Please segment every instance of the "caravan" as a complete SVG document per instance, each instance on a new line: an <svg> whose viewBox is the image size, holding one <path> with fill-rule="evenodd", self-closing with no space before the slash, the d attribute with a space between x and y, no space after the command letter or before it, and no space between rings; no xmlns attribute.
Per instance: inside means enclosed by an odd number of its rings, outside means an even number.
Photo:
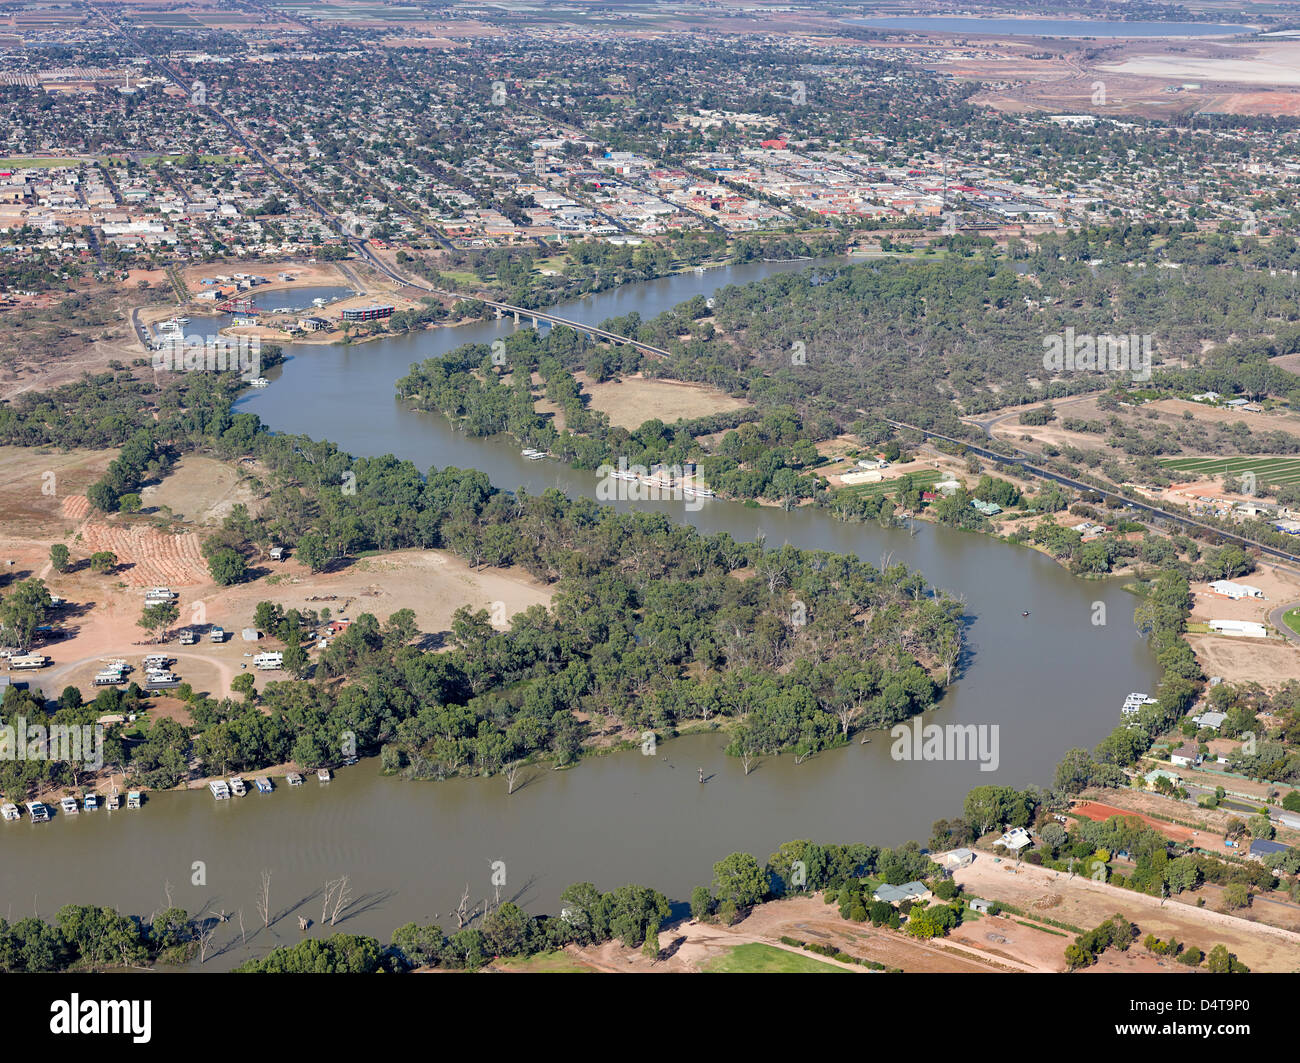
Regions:
<svg viewBox="0 0 1300 1063"><path fill-rule="evenodd" d="M277 670L283 668L283 652L275 651L277 652L267 652L259 654L253 658L253 663L255 668L263 670Z"/></svg>

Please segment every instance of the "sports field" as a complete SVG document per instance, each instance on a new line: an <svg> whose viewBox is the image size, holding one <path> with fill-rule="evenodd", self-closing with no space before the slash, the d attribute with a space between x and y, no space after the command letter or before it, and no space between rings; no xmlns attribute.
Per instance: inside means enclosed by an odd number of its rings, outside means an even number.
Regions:
<svg viewBox="0 0 1300 1063"><path fill-rule="evenodd" d="M1268 483L1286 486L1300 484L1300 457L1240 456L1223 458L1211 457L1166 459L1162 463L1171 470L1189 474L1192 478L1202 479L1217 478L1225 475L1242 476L1247 473L1253 473L1258 484Z"/></svg>

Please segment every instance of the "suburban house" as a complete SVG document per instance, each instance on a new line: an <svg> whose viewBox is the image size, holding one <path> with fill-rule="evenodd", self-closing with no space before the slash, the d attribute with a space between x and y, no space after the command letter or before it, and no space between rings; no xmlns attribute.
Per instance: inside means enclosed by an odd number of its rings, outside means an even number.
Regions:
<svg viewBox="0 0 1300 1063"><path fill-rule="evenodd" d="M994 845L1000 845L1009 850L1016 852L1032 844L1032 839L1028 831L1022 827L1015 827L1002 835Z"/></svg>
<svg viewBox="0 0 1300 1063"><path fill-rule="evenodd" d="M1170 752L1170 762L1177 766L1194 767L1199 764L1202 758L1197 746L1191 742L1184 742L1182 746Z"/></svg>
<svg viewBox="0 0 1300 1063"><path fill-rule="evenodd" d="M929 889L921 881L912 881L899 885L883 884L873 892L873 899L895 905L905 900L916 901L928 901L932 895Z"/></svg>
<svg viewBox="0 0 1300 1063"><path fill-rule="evenodd" d="M1165 778L1171 783L1176 786L1181 784L1183 778L1175 773L1162 768L1158 768L1148 773L1143 777L1148 786L1155 786L1159 778Z"/></svg>
<svg viewBox="0 0 1300 1063"><path fill-rule="evenodd" d="M1210 728L1216 730L1220 728L1226 719L1226 714L1218 711L1208 710L1197 716L1192 717L1193 722L1200 728Z"/></svg>

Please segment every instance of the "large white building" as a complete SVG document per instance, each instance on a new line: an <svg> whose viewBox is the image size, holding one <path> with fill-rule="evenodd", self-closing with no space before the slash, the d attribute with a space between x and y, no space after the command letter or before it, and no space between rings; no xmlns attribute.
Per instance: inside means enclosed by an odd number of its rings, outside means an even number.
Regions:
<svg viewBox="0 0 1300 1063"><path fill-rule="evenodd" d="M1218 580L1210 582L1209 587L1211 591L1234 600L1245 598L1253 598L1264 600L1265 596L1260 588L1227 580Z"/></svg>
<svg viewBox="0 0 1300 1063"><path fill-rule="evenodd" d="M1213 619L1208 621L1208 627L1211 632L1229 636L1267 638L1267 629L1263 624L1236 620Z"/></svg>

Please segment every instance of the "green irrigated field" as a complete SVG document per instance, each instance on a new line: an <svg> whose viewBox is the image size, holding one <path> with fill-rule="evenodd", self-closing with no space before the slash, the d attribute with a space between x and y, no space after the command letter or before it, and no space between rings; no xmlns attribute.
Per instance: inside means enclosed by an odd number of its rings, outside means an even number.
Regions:
<svg viewBox="0 0 1300 1063"><path fill-rule="evenodd" d="M1196 478L1217 478L1227 475L1239 477L1252 472L1259 484L1269 483L1287 486L1300 485L1300 457L1239 456L1222 458L1212 457L1166 459L1162 462L1169 469L1188 474Z"/></svg>
<svg viewBox="0 0 1300 1063"><path fill-rule="evenodd" d="M839 489L865 495L895 494L898 488L900 478L894 478L872 483L868 483L845 486ZM947 477L938 470L923 470L908 474L911 478L913 485L922 490L928 489L935 483Z"/></svg>
<svg viewBox="0 0 1300 1063"><path fill-rule="evenodd" d="M842 969L807 956L759 943L747 943L735 947L707 964L704 969L711 973L847 973Z"/></svg>

